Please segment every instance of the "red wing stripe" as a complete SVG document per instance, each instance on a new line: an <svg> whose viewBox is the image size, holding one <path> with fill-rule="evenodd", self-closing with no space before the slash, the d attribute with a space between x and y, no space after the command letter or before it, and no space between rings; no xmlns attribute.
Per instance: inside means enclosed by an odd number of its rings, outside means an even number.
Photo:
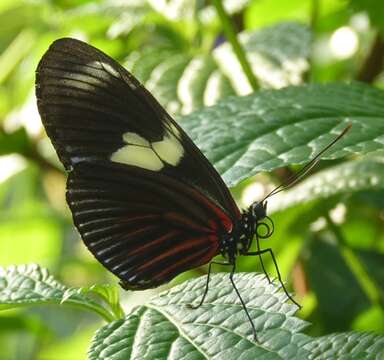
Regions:
<svg viewBox="0 0 384 360"><path fill-rule="evenodd" d="M151 248L153 248L160 244L169 240L176 237L176 236L181 234L180 231L174 230L171 231L153 240L141 245L136 247L134 250L129 253L129 256L133 256L138 254L139 253L144 253L146 249L153 247Z"/></svg>
<svg viewBox="0 0 384 360"><path fill-rule="evenodd" d="M149 260L137 268L134 271L139 273L143 271L145 272L150 268L156 267L158 263L167 258L189 249L205 247L207 238L205 235L201 237L191 238L174 247L170 248L168 251L164 252L153 258Z"/></svg>
<svg viewBox="0 0 384 360"><path fill-rule="evenodd" d="M140 223L144 221L147 222L148 220L152 220L159 219L159 216L154 214L144 214L142 215L123 218L117 218L116 216L112 217L109 217L94 219L88 221L84 221L80 224L79 225L79 229L81 229L89 227L95 227L100 229L102 225L103 224L107 223L107 224L111 223L114 224L118 223L129 224L133 224Z"/></svg>
<svg viewBox="0 0 384 360"><path fill-rule="evenodd" d="M161 246L165 244L172 245L172 243L180 234L177 230L160 236L153 241L147 243L139 249L135 249L131 252L127 251L111 259L111 263L116 263L118 259L122 260L110 269L115 273L117 273L121 276L129 272L136 272L137 267L141 265L143 262L146 263L150 255L154 253L160 253L161 251L157 251ZM147 248L150 252L145 251ZM129 254L127 257L127 252Z"/></svg>
<svg viewBox="0 0 384 360"><path fill-rule="evenodd" d="M165 278L173 277L172 274L178 274L189 269L193 268L206 263L210 261L215 254L214 248L204 248L199 251L197 251L189 255L184 257L180 257L179 261L178 261L167 267L159 273L155 275L155 279L159 280Z"/></svg>
<svg viewBox="0 0 384 360"><path fill-rule="evenodd" d="M87 243L90 248L95 251L98 256L106 256L106 254L116 252L115 247L124 243L125 247L129 247L130 241L135 240L131 246L134 246L135 241L141 238L145 235L150 235L153 231L157 229L157 225L148 225L136 229L130 232L125 231L108 236L103 237L98 239L87 239ZM103 261L107 261L107 259Z"/></svg>
<svg viewBox="0 0 384 360"><path fill-rule="evenodd" d="M164 214L164 219L168 221L173 225L187 229L200 232L202 233L206 232L208 233L212 232L213 229L206 227L201 226L192 220L191 220L187 218L182 214L175 212L166 212L168 213Z"/></svg>

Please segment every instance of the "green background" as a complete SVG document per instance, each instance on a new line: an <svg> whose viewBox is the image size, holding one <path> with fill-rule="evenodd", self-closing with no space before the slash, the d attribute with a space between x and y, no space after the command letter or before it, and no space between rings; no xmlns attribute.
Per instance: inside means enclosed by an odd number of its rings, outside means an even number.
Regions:
<svg viewBox="0 0 384 360"><path fill-rule="evenodd" d="M223 24L209 1L107 1L61 0L2 0L0 4L0 265L37 263L48 268L62 282L72 287L117 281L89 255L72 224L70 213L65 203L65 175L41 126L34 97L34 73L38 62L52 41L63 36L77 37L103 50L127 67L181 123L231 185L237 184L231 190L242 207L250 201L250 189L260 192L285 179L295 166L272 172L264 172L287 164L256 165L263 154L252 154L252 167L239 171L233 164L239 150L236 146L223 146L223 154L211 151L221 143L232 144L232 138L226 142L233 124L246 130L248 116L256 116L252 111L240 115L240 111L253 109L245 100L233 100L235 112L225 112L226 99L230 95L249 95L253 89L225 38ZM382 153L365 159L357 154L336 161L324 160L317 169L323 172L313 175L300 188L289 190L271 212L277 231L267 245L274 249L283 278L287 280L297 299L304 307L298 316L313 323L306 332L314 336L349 330L375 331L384 334L384 199ZM379 89L384 87L383 69L384 45L382 36L384 30L383 2L378 0L309 0L275 1L275 0L225 1L260 89L272 89L252 103L266 113L258 114L267 123L268 117L293 118L294 114L289 112L296 100L308 109L309 118L315 110L326 119L341 117L364 117L364 121L383 121L383 107L379 106L384 96L373 89L371 97L365 95L371 90L352 87L356 96L348 101L343 95L343 87L328 95L316 86L313 91L275 93L274 90L297 84L342 82L343 84L357 79ZM0 359L83 359L95 330L104 323L93 314L53 307L7 310L0 312ZM122 294L122 304L127 311L162 289ZM229 127L220 109L205 117L212 122L199 128L199 113L190 115L192 112L223 100L223 113L230 118ZM239 259L239 271L259 271L256 259ZM183 274L168 286L205 273L206 267ZM311 154L302 155L302 148L287 163L302 163ZM379 150L384 142L376 142L376 147L366 143L357 153ZM355 45L350 54L339 55L343 44ZM250 135L257 145L257 134L234 132L240 136ZM220 130L204 138L209 126ZM335 191L332 179L337 178L342 190ZM334 113L330 114L321 110L334 105ZM266 259L267 268L273 274L273 264ZM298 201L305 188L310 195ZM357 105L367 105L363 114ZM315 131L317 124L314 122L308 131ZM372 143L383 132L372 135ZM294 99L284 104L284 99Z"/></svg>

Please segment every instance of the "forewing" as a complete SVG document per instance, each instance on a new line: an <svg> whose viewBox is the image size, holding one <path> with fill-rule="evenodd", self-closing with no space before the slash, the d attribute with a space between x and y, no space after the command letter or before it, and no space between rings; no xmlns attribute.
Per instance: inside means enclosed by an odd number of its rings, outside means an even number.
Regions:
<svg viewBox="0 0 384 360"><path fill-rule="evenodd" d="M232 221L222 209L198 191L166 175L160 174L155 178L151 171L136 167L109 162L99 163L82 162L74 166L69 175L67 195L67 200L72 212L74 221L87 247L102 264L122 280L122 285L128 289L143 289L157 286L170 280L182 272L206 263L219 252L219 236L232 230Z"/></svg>
<svg viewBox="0 0 384 360"><path fill-rule="evenodd" d="M222 207L234 221L240 217L240 213L230 193L217 172L184 132L152 96L132 75L116 62L105 54L89 45L77 40L66 38L55 41L43 57L37 69L36 90L39 111L48 134L52 141L60 158L67 170L71 170L78 164L85 162L113 162L136 167L167 176L196 189L203 193Z"/></svg>

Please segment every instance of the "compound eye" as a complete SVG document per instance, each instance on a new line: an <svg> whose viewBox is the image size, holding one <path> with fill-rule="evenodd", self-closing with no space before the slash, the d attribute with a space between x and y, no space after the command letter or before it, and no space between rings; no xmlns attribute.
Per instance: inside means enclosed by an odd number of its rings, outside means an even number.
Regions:
<svg viewBox="0 0 384 360"><path fill-rule="evenodd" d="M257 220L261 220L265 218L266 216L266 202L262 203L258 202L252 205L252 214L255 218Z"/></svg>

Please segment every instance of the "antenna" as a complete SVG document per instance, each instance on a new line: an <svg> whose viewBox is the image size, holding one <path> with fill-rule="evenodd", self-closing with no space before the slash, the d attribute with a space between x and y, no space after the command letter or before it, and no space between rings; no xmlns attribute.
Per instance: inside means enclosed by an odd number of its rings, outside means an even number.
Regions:
<svg viewBox="0 0 384 360"><path fill-rule="evenodd" d="M274 189L267 195L264 198L261 202L262 203L268 198L294 185L316 166L321 159L321 156L330 148L337 142L351 129L352 125L350 122L337 137L326 146L317 154L316 154L312 160L296 173L290 176L281 184Z"/></svg>

